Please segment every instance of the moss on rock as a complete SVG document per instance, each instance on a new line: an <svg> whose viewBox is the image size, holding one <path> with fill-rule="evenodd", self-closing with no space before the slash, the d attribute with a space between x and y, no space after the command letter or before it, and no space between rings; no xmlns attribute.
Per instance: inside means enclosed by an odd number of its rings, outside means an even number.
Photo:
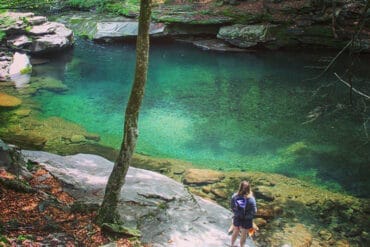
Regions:
<svg viewBox="0 0 370 247"><path fill-rule="evenodd" d="M22 100L14 96L12 96L2 92L0 92L0 107L9 108L17 107L22 104Z"/></svg>

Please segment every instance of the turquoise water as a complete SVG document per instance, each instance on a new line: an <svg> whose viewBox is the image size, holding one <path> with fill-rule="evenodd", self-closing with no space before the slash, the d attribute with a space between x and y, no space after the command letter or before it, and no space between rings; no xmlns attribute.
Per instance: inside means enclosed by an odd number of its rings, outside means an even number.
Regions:
<svg viewBox="0 0 370 247"><path fill-rule="evenodd" d="M220 53L199 50L189 45L174 43L152 44L150 56L150 66L145 98L141 112L139 124L140 133L137 152L154 156L176 158L193 162L198 166L221 170L251 170L275 172L297 177L337 189L347 190L358 195L368 196L370 154L369 139L364 127L370 127L368 122L364 124L364 119L370 116L357 96L354 100L354 107L349 106L348 89L330 76L314 81L305 81L321 72L311 66L323 66L334 53L296 52ZM121 141L124 108L131 88L135 59L134 46L130 44L100 45L79 39L74 50L59 59L47 64L34 67L34 76L50 76L62 80L70 90L64 93L43 92L34 97L41 104L43 117L58 116L82 125L89 131L101 135L101 144L117 148ZM370 72L366 70L370 64L369 57L364 57L356 68L356 81L370 79ZM335 70L342 72L346 63L345 59ZM364 90L370 89L363 83L357 85ZM361 110L354 112L354 108Z"/></svg>

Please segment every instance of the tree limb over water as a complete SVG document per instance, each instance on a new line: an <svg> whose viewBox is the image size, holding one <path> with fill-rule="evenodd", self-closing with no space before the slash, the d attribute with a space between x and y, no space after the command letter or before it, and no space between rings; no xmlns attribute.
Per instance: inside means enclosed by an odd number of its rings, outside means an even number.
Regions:
<svg viewBox="0 0 370 247"><path fill-rule="evenodd" d="M353 92L357 93L357 94L362 96L366 98L368 100L370 100L370 96L369 96L364 93L363 93L360 91L351 86L350 83L349 83L344 80L336 73L333 74L340 80L338 81L340 81L347 86L351 88Z"/></svg>
<svg viewBox="0 0 370 247"><path fill-rule="evenodd" d="M337 54L330 62L324 70L318 75L312 78L307 79L304 81L309 81L316 80L322 77L333 65L336 61L343 53L348 47L352 47L355 42L358 38L358 37L362 30L366 22L366 20L367 12L370 6L370 0L367 0L364 9L360 18L358 22L357 23L356 28L357 30L352 37L352 39L343 47L341 51L337 53Z"/></svg>

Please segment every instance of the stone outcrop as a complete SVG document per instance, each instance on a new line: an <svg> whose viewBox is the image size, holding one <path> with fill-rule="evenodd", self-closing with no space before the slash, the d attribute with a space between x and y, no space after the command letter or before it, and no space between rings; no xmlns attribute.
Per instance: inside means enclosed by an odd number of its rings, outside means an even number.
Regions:
<svg viewBox="0 0 370 247"><path fill-rule="evenodd" d="M73 14L60 17L58 21L63 23L69 27L74 30L77 35L83 36L93 40L100 41L122 40L136 37L138 32L138 22L135 20L123 17L117 17L111 18L94 14L79 13L77 14ZM162 37L166 35L166 25L162 23L151 23L149 33L152 36L158 37Z"/></svg>
<svg viewBox="0 0 370 247"><path fill-rule="evenodd" d="M2 24L0 24L0 31L6 35L0 41L9 51L6 53L0 53L0 81L5 81L10 80L15 82L16 87L22 87L29 83L30 78L31 66L30 61L27 54L30 53L34 54L58 51L73 46L73 32L62 24L55 22L48 22L46 17L42 16L36 16L32 13L24 13L6 12L0 14L0 18L3 19ZM10 52L16 49L16 53Z"/></svg>
<svg viewBox="0 0 370 247"><path fill-rule="evenodd" d="M121 192L119 212L126 226L139 228L142 233L142 243L151 243L155 247L166 246L226 246L230 240L227 232L231 219L231 212L213 203L190 194L183 185L158 173L130 167L126 178L126 182ZM21 151L25 158L40 163L57 178L67 185L65 190L85 203L97 203L102 201L106 181L113 167L113 163L99 156L83 154L64 157L43 152L27 151ZM249 239L247 245L255 246Z"/></svg>
<svg viewBox="0 0 370 247"><path fill-rule="evenodd" d="M260 24L254 25L246 25L236 24L236 25L221 27L217 36L218 38L226 41L238 47L245 48L253 47L259 45L257 44L265 43L269 40L267 36L269 25Z"/></svg>
<svg viewBox="0 0 370 247"><path fill-rule="evenodd" d="M8 46L18 50L22 50L33 53L42 53L61 50L67 47L73 46L73 34L71 30L67 28L62 24L55 22L49 22L45 16L36 16L32 13L21 13L8 12L1 14L1 18L7 19L7 26L1 26L0 29L6 33L5 39Z"/></svg>

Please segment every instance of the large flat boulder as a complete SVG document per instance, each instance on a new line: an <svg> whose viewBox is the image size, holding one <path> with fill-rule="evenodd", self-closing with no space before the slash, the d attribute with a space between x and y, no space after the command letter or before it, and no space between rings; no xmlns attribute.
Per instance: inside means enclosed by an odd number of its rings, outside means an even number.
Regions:
<svg viewBox="0 0 370 247"><path fill-rule="evenodd" d="M120 214L126 225L132 227L138 227L142 233L142 242L151 243L153 247L170 246L200 246L205 247L228 246L231 237L226 234L231 221L231 212L216 204L200 198L189 193L182 184L155 172L130 167L126 178L126 182L121 192L121 197L119 207ZM65 184L65 190L81 200L85 202L98 203L102 200L107 179L113 167L113 163L99 156L86 154L79 154L71 156L60 156L44 152L32 151L22 151L25 158L41 163L48 170ZM248 246L254 246L252 242L248 241Z"/></svg>
<svg viewBox="0 0 370 247"><path fill-rule="evenodd" d="M73 42L73 31L67 28L63 24L55 22L47 22L39 26L34 26L33 30L31 29L31 33L36 36L33 43L31 47L31 52L36 53L42 53L46 52L60 50L72 46Z"/></svg>
<svg viewBox="0 0 370 247"><path fill-rule="evenodd" d="M269 25L262 24L246 25L238 24L229 26L221 27L217 36L218 38L226 41L235 46L243 48L247 48L255 46L261 43L266 43L268 40L268 36L267 36Z"/></svg>
<svg viewBox="0 0 370 247"><path fill-rule="evenodd" d="M134 21L116 21L112 22L98 22L96 25L96 31L92 38L96 40L111 38L123 38L136 37L138 33L138 22ZM150 23L149 35L158 35L163 34L165 29L165 25L161 23Z"/></svg>

